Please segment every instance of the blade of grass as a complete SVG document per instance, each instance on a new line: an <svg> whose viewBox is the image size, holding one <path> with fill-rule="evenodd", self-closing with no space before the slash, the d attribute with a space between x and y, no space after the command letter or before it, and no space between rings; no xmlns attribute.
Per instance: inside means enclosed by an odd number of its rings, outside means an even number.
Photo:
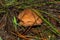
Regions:
<svg viewBox="0 0 60 40"><path fill-rule="evenodd" d="M46 14L54 19L60 23L60 20L52 14L46 12L41 10L38 11L41 12L44 14Z"/></svg>
<svg viewBox="0 0 60 40"><path fill-rule="evenodd" d="M55 27L55 25L51 24L48 20L47 22L47 18L46 20L41 13L34 9L30 9L33 11L44 21L47 25L50 25L48 26L52 29L52 33L53 31L56 35L60 36L60 32L58 32L58 31Z"/></svg>
<svg viewBox="0 0 60 40"><path fill-rule="evenodd" d="M28 6L28 5L26 5L26 4L29 4L26 2L26 3L24 2L23 3L16 3L16 5L21 4L21 5L18 6L15 6L20 9L20 8L23 9L28 7L33 7L33 6L42 6L47 4L55 4L55 3L58 3L55 1L54 2L45 2L40 4L32 4ZM33 0L32 1L33 2ZM21 5L23 5L21 6ZM30 0L31 1L31 0ZM30 2L29 2L30 3ZM24 3L25 3L25 4Z"/></svg>
<svg viewBox="0 0 60 40"><path fill-rule="evenodd" d="M13 19L14 24L17 24L17 21L15 15Z"/></svg>
<svg viewBox="0 0 60 40"><path fill-rule="evenodd" d="M17 0L4 0L4 2L3 6L6 7L12 6L16 4Z"/></svg>
<svg viewBox="0 0 60 40"><path fill-rule="evenodd" d="M19 24L18 25L17 20L15 16L14 16L12 21L14 25L16 30L17 30L17 26L19 26L23 29L25 28L23 27Z"/></svg>
<svg viewBox="0 0 60 40"><path fill-rule="evenodd" d="M16 31L17 29L17 21L15 15L13 18L13 22L15 29Z"/></svg>

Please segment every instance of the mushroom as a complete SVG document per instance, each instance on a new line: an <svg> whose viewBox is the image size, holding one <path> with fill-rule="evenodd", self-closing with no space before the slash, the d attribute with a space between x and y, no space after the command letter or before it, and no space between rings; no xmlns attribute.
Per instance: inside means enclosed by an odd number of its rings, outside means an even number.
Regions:
<svg viewBox="0 0 60 40"><path fill-rule="evenodd" d="M20 20L19 24L25 27L30 26L41 25L42 21L43 20L34 13L36 12L34 12L30 9L24 9L20 14L19 12L18 19Z"/></svg>

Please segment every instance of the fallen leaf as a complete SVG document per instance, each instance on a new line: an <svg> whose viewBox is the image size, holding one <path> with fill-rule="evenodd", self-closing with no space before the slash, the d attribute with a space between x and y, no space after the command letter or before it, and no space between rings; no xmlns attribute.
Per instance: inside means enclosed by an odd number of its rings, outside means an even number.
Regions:
<svg viewBox="0 0 60 40"><path fill-rule="evenodd" d="M23 10L20 14L19 12L18 19L20 20L19 24L25 26L30 26L37 25L41 25L42 21L42 19L37 16L33 11L29 9L27 9Z"/></svg>

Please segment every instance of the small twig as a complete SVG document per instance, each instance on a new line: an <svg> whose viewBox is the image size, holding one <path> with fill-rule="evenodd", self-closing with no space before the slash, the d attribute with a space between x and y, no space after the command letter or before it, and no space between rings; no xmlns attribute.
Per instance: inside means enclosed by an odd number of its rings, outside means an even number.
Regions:
<svg viewBox="0 0 60 40"><path fill-rule="evenodd" d="M26 40L29 40L29 38L27 38L27 37L23 35L18 32L14 33L15 32L9 32L19 37L20 38L22 38Z"/></svg>
<svg viewBox="0 0 60 40"><path fill-rule="evenodd" d="M60 22L60 20L54 16L54 15L41 10L38 10L44 14L46 14L54 19L59 22Z"/></svg>

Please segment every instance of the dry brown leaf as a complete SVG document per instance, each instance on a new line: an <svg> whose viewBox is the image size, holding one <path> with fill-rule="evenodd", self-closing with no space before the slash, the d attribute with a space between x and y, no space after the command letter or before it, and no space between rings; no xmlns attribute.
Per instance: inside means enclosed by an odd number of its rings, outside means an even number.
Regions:
<svg viewBox="0 0 60 40"><path fill-rule="evenodd" d="M42 21L42 19L37 16L33 11L29 9L25 9L25 10L20 13L19 12L18 19L20 20L19 24L25 26L30 26L37 25L41 25Z"/></svg>

